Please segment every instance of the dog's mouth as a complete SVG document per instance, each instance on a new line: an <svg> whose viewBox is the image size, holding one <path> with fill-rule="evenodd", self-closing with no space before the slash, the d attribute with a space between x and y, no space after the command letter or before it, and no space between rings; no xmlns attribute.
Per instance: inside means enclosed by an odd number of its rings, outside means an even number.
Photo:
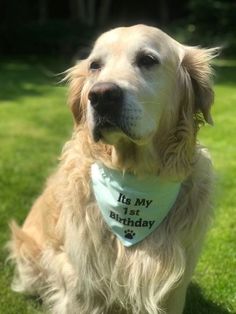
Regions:
<svg viewBox="0 0 236 314"><path fill-rule="evenodd" d="M140 138L133 133L130 125L124 121L122 120L116 119L118 120L111 119L108 117L100 117L96 116L94 126L92 132L93 140L96 142L100 141L99 140L107 142L107 139L111 137L111 135L117 134L116 135L128 137L131 141L139 140Z"/></svg>
<svg viewBox="0 0 236 314"><path fill-rule="evenodd" d="M94 141L97 142L100 140L104 140L104 134L108 132L117 132L121 131L115 123L108 120L102 119L97 123L96 123L93 129L92 133Z"/></svg>

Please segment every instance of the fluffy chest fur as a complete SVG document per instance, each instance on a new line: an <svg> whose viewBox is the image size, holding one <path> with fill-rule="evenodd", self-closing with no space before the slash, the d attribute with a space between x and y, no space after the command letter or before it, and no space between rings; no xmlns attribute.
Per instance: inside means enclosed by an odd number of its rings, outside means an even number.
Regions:
<svg viewBox="0 0 236 314"><path fill-rule="evenodd" d="M65 250L70 257L78 279L76 286L77 292L84 298L91 298L102 304L106 301L106 307L116 304L127 307L132 306L133 313L156 313L156 305L163 306L170 292L183 278L191 276L201 245L201 240L206 230L211 215L209 198L212 187L212 172L210 159L204 149L198 149L196 162L191 175L184 181L178 198L171 211L163 222L151 235L134 247L126 248L122 244L112 232L104 221L89 183L85 187L81 175L80 168L74 168L74 173L66 180L74 179L67 187L66 194L70 194L73 201L74 211L67 215ZM84 191L83 195L79 193L75 196L74 192L68 187L78 185L76 191ZM88 164L86 177L90 175L90 168Z"/></svg>

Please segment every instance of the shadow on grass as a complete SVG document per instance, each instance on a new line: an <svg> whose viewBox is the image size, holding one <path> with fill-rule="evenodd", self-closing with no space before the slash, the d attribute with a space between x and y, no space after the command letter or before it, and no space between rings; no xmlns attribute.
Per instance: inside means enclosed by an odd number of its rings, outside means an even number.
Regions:
<svg viewBox="0 0 236 314"><path fill-rule="evenodd" d="M201 289L197 284L193 283L191 283L188 289L185 307L184 314L230 314L230 312L226 309L216 304L212 301L206 298L203 294Z"/></svg>
<svg viewBox="0 0 236 314"><path fill-rule="evenodd" d="M18 98L26 96L38 96L50 91L53 85L55 86L62 77L55 76L56 74L66 69L66 65L61 62L52 61L48 60L43 60L39 61L37 60L12 61L6 60L0 62L0 100L15 100Z"/></svg>
<svg viewBox="0 0 236 314"><path fill-rule="evenodd" d="M221 60L214 65L215 77L215 83L218 84L226 84L230 86L235 86L236 82L236 74L235 76L236 70L236 62L231 60L222 60L221 62Z"/></svg>

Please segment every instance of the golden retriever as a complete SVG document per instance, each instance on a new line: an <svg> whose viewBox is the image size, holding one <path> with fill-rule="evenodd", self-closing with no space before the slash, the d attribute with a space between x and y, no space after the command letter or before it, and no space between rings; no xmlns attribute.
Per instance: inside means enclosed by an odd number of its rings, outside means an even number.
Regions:
<svg viewBox="0 0 236 314"><path fill-rule="evenodd" d="M69 83L69 104L74 116L75 126L72 138L64 147L58 169L49 179L43 193L36 201L21 228L12 222L12 239L10 243L11 257L17 265L13 285L13 290L40 296L53 314L93 314L112 313L155 314L159 313L178 314L183 313L186 291L198 258L207 227L211 217L211 195L213 180L212 164L208 152L197 143L196 134L203 123L213 124L210 112L213 96L210 61L217 53L217 49L204 49L182 45L157 28L141 25L129 27L116 28L101 35L96 42L90 56L67 71L66 78ZM106 201L108 193L95 194L91 178L91 167L95 164L105 168L110 177L114 172L122 178L131 177L133 181L148 182L156 178L160 179L160 185L170 182L178 182L180 188L171 205L157 227L138 242L127 246L108 224L98 205L98 197ZM123 204L129 204L125 194L119 199ZM131 239L135 232L128 230L127 240Z"/></svg>

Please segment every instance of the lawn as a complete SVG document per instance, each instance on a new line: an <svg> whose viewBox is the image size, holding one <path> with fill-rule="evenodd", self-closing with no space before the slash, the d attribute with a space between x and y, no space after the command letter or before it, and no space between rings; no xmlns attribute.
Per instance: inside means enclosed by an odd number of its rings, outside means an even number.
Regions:
<svg viewBox="0 0 236 314"><path fill-rule="evenodd" d="M21 224L32 203L42 189L45 179L57 165L57 160L63 144L70 136L72 128L72 119L66 104L66 87L56 84L57 78L52 74L62 70L65 66L60 62L44 60L40 62L36 60L20 61L0 61L0 244L2 248L9 238L8 222L13 216ZM236 216L235 212L236 202L236 144L235 140L236 108L236 61L228 61L220 60L215 64L216 74L216 100L213 109L214 127L206 126L200 132L200 139L211 151L217 174L217 183L215 203L215 219L208 235L204 250L188 293L186 309L185 314L219 314L236 313ZM5 262L7 254L5 250L0 250L0 313L9 314L19 313L26 314L42 313L40 305L37 301L11 291L10 286L13 270L11 266Z"/></svg>

